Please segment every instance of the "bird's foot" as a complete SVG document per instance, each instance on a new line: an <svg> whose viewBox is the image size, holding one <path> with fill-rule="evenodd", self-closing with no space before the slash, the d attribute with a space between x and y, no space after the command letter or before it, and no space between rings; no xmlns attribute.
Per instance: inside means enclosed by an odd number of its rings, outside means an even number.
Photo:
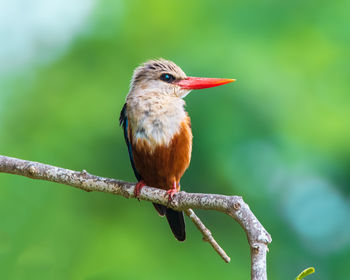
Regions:
<svg viewBox="0 0 350 280"><path fill-rule="evenodd" d="M141 192L141 189L147 184L142 180L140 180L136 185L134 190L134 194L135 198L136 198L140 201L139 197Z"/></svg>
<svg viewBox="0 0 350 280"><path fill-rule="evenodd" d="M171 202L173 197L178 191L177 187L176 182L174 182L173 187L170 189L166 191L166 193L168 196L168 201Z"/></svg>

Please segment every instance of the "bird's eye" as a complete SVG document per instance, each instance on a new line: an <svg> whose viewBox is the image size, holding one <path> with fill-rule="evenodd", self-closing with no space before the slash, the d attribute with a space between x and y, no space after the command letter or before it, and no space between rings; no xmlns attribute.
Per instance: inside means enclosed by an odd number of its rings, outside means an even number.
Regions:
<svg viewBox="0 0 350 280"><path fill-rule="evenodd" d="M160 78L161 80L166 82L168 83L172 83L175 79L176 78L172 75L167 73L163 74L160 76Z"/></svg>

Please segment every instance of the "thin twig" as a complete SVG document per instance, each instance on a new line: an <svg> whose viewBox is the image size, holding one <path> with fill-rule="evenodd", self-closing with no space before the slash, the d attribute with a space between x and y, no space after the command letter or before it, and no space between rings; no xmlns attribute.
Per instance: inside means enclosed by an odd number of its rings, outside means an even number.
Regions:
<svg viewBox="0 0 350 280"><path fill-rule="evenodd" d="M141 192L140 199L145 200L164 205L175 210L184 211L190 208L196 209L215 210L226 213L237 221L242 227L246 233L251 250L251 280L263 280L267 279L266 268L266 255L268 251L268 244L271 243L271 238L268 232L264 228L241 197L237 196L229 196L214 194L188 193L182 191L174 195L170 205L165 191L160 189L148 187L144 187ZM96 176L89 174L85 171L79 172L57 167L36 162L22 160L0 155L0 172L25 176L34 179L38 179L50 181L72 186L87 191L97 191L110 193L130 198L134 197L134 190L135 184L118 180Z"/></svg>
<svg viewBox="0 0 350 280"><path fill-rule="evenodd" d="M222 258L226 263L230 263L230 258L226 253L220 246L213 237L211 231L207 228L206 227L194 212L192 209L188 209L184 211L186 214L192 221L198 229L202 234L203 236L203 240L209 242L213 248Z"/></svg>

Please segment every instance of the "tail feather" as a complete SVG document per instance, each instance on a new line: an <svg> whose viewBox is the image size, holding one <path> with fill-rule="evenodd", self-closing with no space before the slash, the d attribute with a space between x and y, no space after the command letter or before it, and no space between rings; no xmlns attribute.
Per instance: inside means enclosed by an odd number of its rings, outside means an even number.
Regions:
<svg viewBox="0 0 350 280"><path fill-rule="evenodd" d="M166 212L165 214L171 229L176 239L180 241L184 241L186 239L185 224L184 219L183 212L176 211L171 209L172 208L166 208Z"/></svg>
<svg viewBox="0 0 350 280"><path fill-rule="evenodd" d="M179 212L166 207L166 206L154 203L153 204L154 206L160 216L166 216L167 220L174 235L176 239L180 241L184 241L186 239L185 224L184 219L183 212Z"/></svg>
<svg viewBox="0 0 350 280"><path fill-rule="evenodd" d="M165 216L166 212L166 208L167 210L166 206L159 204L153 203L153 205L157 211L160 216Z"/></svg>

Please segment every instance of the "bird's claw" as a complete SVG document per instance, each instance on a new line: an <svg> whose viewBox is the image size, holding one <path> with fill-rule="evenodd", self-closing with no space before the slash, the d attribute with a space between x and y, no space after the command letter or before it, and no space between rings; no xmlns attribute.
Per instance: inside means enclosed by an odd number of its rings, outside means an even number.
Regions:
<svg viewBox="0 0 350 280"><path fill-rule="evenodd" d="M178 191L176 184L176 181L173 186L174 187L166 191L166 193L168 196L168 202L171 202L173 198L173 197Z"/></svg>
<svg viewBox="0 0 350 280"><path fill-rule="evenodd" d="M140 202L140 198L139 198L141 191L142 188L146 185L144 181L140 180L136 185L134 190L134 194L135 198L137 198Z"/></svg>

